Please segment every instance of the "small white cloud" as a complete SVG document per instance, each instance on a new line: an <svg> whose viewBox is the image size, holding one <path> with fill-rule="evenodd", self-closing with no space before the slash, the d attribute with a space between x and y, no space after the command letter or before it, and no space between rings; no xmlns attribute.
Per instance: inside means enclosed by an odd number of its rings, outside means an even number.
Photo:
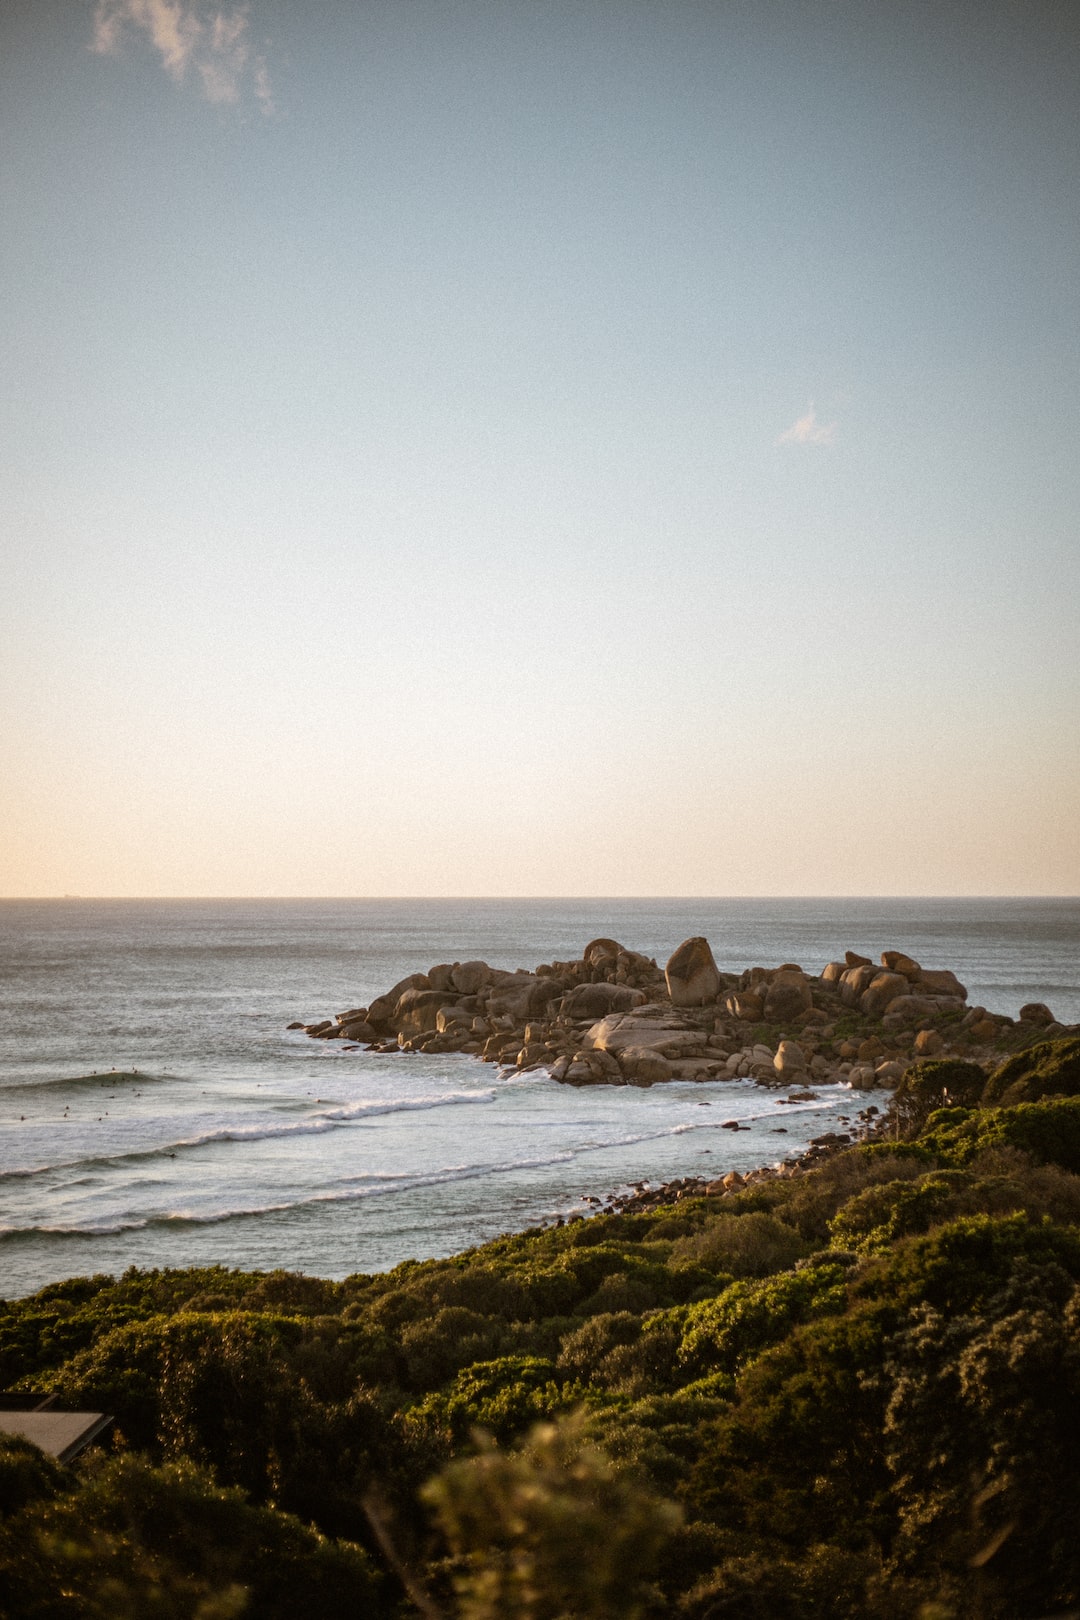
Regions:
<svg viewBox="0 0 1080 1620"><path fill-rule="evenodd" d="M248 83L265 113L274 111L269 76L264 58L251 53L248 5L239 5L229 12L216 10L204 0L96 0L92 49L99 54L117 54L128 32L145 35L157 51L168 74L181 83L194 68L206 99L216 103L237 103Z"/></svg>
<svg viewBox="0 0 1080 1620"><path fill-rule="evenodd" d="M818 423L814 405L811 400L805 414L799 418L777 438L776 444L829 445L834 442L838 423Z"/></svg>

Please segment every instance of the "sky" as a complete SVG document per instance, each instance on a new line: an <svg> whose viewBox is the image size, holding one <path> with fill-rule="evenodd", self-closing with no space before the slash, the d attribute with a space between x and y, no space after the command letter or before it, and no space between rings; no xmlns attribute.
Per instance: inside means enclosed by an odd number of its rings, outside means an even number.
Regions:
<svg viewBox="0 0 1080 1620"><path fill-rule="evenodd" d="M1080 894L1080 7L1037 0L327 0L301 7L284 0L2 0L0 46L0 895L920 895Z"/></svg>

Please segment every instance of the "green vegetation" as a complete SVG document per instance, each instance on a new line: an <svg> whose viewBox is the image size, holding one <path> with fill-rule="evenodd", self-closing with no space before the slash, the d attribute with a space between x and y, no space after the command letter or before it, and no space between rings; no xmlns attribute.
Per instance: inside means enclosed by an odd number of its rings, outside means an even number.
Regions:
<svg viewBox="0 0 1080 1620"><path fill-rule="evenodd" d="M211 1269L78 1278L0 1307L0 1383L116 1414L109 1450L63 1470L20 1441L0 1444L0 1612L33 1620L88 1616L271 1620L288 1615L533 1620L765 1617L1032 1620L1080 1605L1080 1101L1076 1039L1039 1043L991 1075L957 1060L912 1068L881 1142L840 1151L812 1171L731 1194L520 1234L455 1257L343 1281Z"/></svg>

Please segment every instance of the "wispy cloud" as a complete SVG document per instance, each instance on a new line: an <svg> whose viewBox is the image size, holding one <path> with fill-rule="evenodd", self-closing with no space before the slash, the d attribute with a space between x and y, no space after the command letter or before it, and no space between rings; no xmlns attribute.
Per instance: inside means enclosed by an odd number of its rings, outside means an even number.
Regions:
<svg viewBox="0 0 1080 1620"><path fill-rule="evenodd" d="M266 114L274 110L269 74L264 57L251 49L248 5L238 5L230 11L220 11L204 0L96 0L92 49L99 54L118 54L129 35L144 35L157 51L168 74L181 83L192 73L199 81L204 98L220 104L238 103L249 88Z"/></svg>
<svg viewBox="0 0 1080 1620"><path fill-rule="evenodd" d="M815 407L811 400L805 414L800 417L776 439L778 444L792 444L825 446L834 443L837 428L837 422L825 423L818 422Z"/></svg>

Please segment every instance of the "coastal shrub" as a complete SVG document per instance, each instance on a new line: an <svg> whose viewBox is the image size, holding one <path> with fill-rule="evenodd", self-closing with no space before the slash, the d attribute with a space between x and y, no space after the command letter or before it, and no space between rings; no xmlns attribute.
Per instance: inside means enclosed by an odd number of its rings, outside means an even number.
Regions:
<svg viewBox="0 0 1080 1620"><path fill-rule="evenodd" d="M734 1380L718 1375L709 1388L695 1386L666 1393L653 1393L635 1400L615 1399L592 1404L583 1416L583 1433L597 1442L610 1458L667 1494L680 1494L686 1475L699 1455L707 1426L726 1410L734 1398Z"/></svg>
<svg viewBox="0 0 1080 1620"><path fill-rule="evenodd" d="M1074 1280L1080 1278L1080 1232L1045 1220L1033 1224L1023 1213L995 1216L985 1213L953 1219L926 1236L898 1242L881 1261L871 1263L851 1284L855 1296L880 1300L899 1317L904 1310L927 1303L946 1315L986 1308L987 1302L1009 1289L1043 1290L1044 1303L1068 1299Z"/></svg>
<svg viewBox="0 0 1080 1620"><path fill-rule="evenodd" d="M936 1171L914 1180L891 1181L870 1186L843 1205L829 1226L836 1245L866 1252L887 1249L899 1238L923 1232L956 1212L960 1190L970 1185L970 1178L957 1171Z"/></svg>
<svg viewBox="0 0 1080 1620"><path fill-rule="evenodd" d="M672 1245L671 1260L674 1265L693 1264L712 1272L738 1278L765 1275L791 1266L808 1250L808 1242L792 1226L766 1211L753 1210L739 1215L716 1215L699 1232L676 1240Z"/></svg>
<svg viewBox="0 0 1080 1620"><path fill-rule="evenodd" d="M174 1313L183 1309L203 1310L242 1309L261 1284L261 1276L218 1267L173 1271L128 1269L119 1280L103 1274L51 1284L29 1299L0 1302L0 1386L8 1387L29 1374L36 1377L57 1368L81 1350L90 1347L118 1327Z"/></svg>
<svg viewBox="0 0 1080 1620"><path fill-rule="evenodd" d="M891 1343L883 1374L890 1391L883 1423L885 1452L898 1509L892 1564L900 1571L932 1572L956 1594L956 1612L1006 1616L1056 1613L1075 1605L1080 1588L1080 1539L1076 1532L1076 1504L1080 1497L1080 1290L1040 1298L1037 1285L996 1302L985 1312L946 1315L926 1305Z"/></svg>
<svg viewBox="0 0 1080 1620"><path fill-rule="evenodd" d="M669 1386L679 1345L679 1328L668 1319L675 1313L661 1312L643 1318L626 1311L612 1314L595 1316L562 1339L558 1367L583 1383L609 1390L618 1390L634 1395Z"/></svg>
<svg viewBox="0 0 1080 1620"><path fill-rule="evenodd" d="M996 1069L987 1082L982 1097L984 1105L1014 1106L1021 1103L1034 1102L1045 1096L1073 1096L1080 1093L1080 1036L1073 1035L1063 1039L1040 1042L1008 1059Z"/></svg>
<svg viewBox="0 0 1080 1620"><path fill-rule="evenodd" d="M1036 1219L1045 1216L1060 1224L1080 1225L1080 1178L1054 1165L1040 1165L1027 1153L1011 1146L980 1147L967 1161L967 1170L933 1170L912 1181L895 1181L871 1186L843 1205L830 1226L834 1242L866 1253L887 1251L899 1238L925 1232L960 1215L983 1214L995 1215L1021 1211Z"/></svg>
<svg viewBox="0 0 1080 1620"><path fill-rule="evenodd" d="M830 1242L831 1223L839 1209L855 1195L867 1187L892 1181L917 1179L933 1161L929 1152L914 1145L889 1143L857 1147L829 1158L811 1174L774 1184L783 1189L783 1201L774 1206L776 1216L797 1231L813 1248Z"/></svg>
<svg viewBox="0 0 1080 1620"><path fill-rule="evenodd" d="M559 1370L590 1382L606 1382L602 1369L613 1351L635 1345L641 1336L643 1318L628 1311L595 1315L563 1338L558 1359Z"/></svg>
<svg viewBox="0 0 1080 1620"><path fill-rule="evenodd" d="M978 1064L954 1058L924 1060L911 1065L904 1074L893 1096L889 1111L889 1120L894 1122L901 1136L908 1138L916 1136L931 1113L941 1107L970 1106L978 1102L987 1083L986 1071Z"/></svg>
<svg viewBox="0 0 1080 1620"><path fill-rule="evenodd" d="M0 1435L0 1518L6 1518L20 1511L31 1502L50 1500L62 1492L67 1477L64 1470L34 1444L17 1436Z"/></svg>
<svg viewBox="0 0 1080 1620"><path fill-rule="evenodd" d="M250 1505L239 1491L223 1489L189 1461L155 1468L135 1456L90 1464L80 1475L67 1475L67 1491L34 1501L0 1525L0 1590L5 1594L5 1612L22 1620L84 1620L227 1620L247 1614L256 1620L291 1620L300 1611L319 1615L321 1620L381 1620L390 1612L367 1554L357 1547L329 1541L288 1515Z"/></svg>
<svg viewBox="0 0 1080 1620"><path fill-rule="evenodd" d="M1055 1164L1068 1171L1080 1174L1080 1096L1022 1104L1012 1107L940 1110L929 1117L919 1142L939 1159L954 1166L965 1166L987 1149L1009 1147L1023 1151L1040 1163Z"/></svg>
<svg viewBox="0 0 1080 1620"><path fill-rule="evenodd" d="M895 1311L878 1300L848 1302L848 1309L797 1325L775 1343L749 1359L737 1378L737 1401L703 1426L694 1462L684 1473L677 1492L690 1518L710 1520L733 1535L736 1545L769 1545L777 1555L801 1558L808 1546L821 1541L856 1550L888 1531L890 1521L882 1504L889 1483L882 1450L881 1429L884 1396L869 1377L880 1368L884 1345L895 1326Z"/></svg>
<svg viewBox="0 0 1080 1620"><path fill-rule="evenodd" d="M433 1394L409 1410L410 1423L426 1427L433 1424L446 1429L457 1442L466 1441L475 1430L483 1430L504 1443L517 1437L537 1421L576 1406L584 1393L581 1386L569 1380L552 1361L536 1357L507 1357L473 1365L459 1373L447 1390Z"/></svg>
<svg viewBox="0 0 1080 1620"><path fill-rule="evenodd" d="M486 1446L478 1456L453 1463L424 1489L453 1554L460 1620L613 1620L637 1620L648 1604L648 1585L664 1541L677 1527L681 1516L677 1507L619 1471L603 1453L583 1440L579 1421L536 1427L521 1450L506 1453Z"/></svg>
<svg viewBox="0 0 1080 1620"><path fill-rule="evenodd" d="M800 1556L779 1556L771 1546L729 1556L682 1595L676 1611L681 1620L718 1620L722 1616L739 1616L741 1620L808 1620L812 1616L828 1616L830 1620L863 1620L870 1614L877 1620L910 1620L924 1611L919 1601L930 1593L893 1575L886 1576L879 1553L870 1549L856 1551L822 1543L807 1547Z"/></svg>
<svg viewBox="0 0 1080 1620"><path fill-rule="evenodd" d="M464 1366L491 1358L501 1347L505 1334L503 1323L461 1306L441 1308L432 1318L406 1324L402 1329L400 1341L405 1363L406 1387L413 1390L428 1390L443 1384Z"/></svg>
<svg viewBox="0 0 1080 1620"><path fill-rule="evenodd" d="M677 1358L679 1367L692 1375L719 1370L733 1375L751 1358L784 1338L794 1326L819 1316L843 1312L847 1302L847 1265L842 1261L823 1257L820 1263L756 1282L735 1282L715 1299L691 1307L685 1314Z"/></svg>

